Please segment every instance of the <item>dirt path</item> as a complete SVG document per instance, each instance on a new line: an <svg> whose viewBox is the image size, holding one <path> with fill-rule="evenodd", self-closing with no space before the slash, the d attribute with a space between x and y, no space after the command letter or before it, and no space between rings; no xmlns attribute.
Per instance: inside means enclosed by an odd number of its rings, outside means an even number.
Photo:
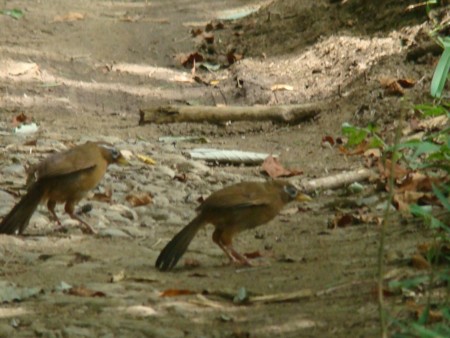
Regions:
<svg viewBox="0 0 450 338"><path fill-rule="evenodd" d="M384 96L377 79L381 76L404 76L423 80L408 93L412 102L424 98L431 78L428 64L405 63L405 39L413 40L419 30L420 15L408 17L391 31L375 24L386 15L400 15L403 4L377 15L369 21L363 12L357 20L350 15L357 5L339 7L326 1L309 2L281 1L238 23L227 23L224 30L216 32L217 50L232 49L247 56L230 68L214 73L198 70L200 77L220 80L219 89L181 80L190 77L190 70L180 67L177 55L197 50L199 44L190 35L191 28L230 13L225 10L258 4L258 1L143 1L6 1L0 6L24 9L25 16L19 20L0 15L0 114L0 216L8 213L25 181L24 163L35 163L51 149L60 150L88 139L110 141L122 149L151 156L158 162L152 167L134 159L128 168L112 167L96 192L103 193L112 187L112 201L88 200L95 208L85 217L100 230L99 236L86 236L71 226L65 234L45 233L54 227L44 206L33 216L27 237L0 236L0 283L14 283L26 291L41 290L38 294L20 302L4 303L0 308L0 337L323 337L378 336L378 314L374 293L378 231L375 225L328 229L336 210L327 203L338 201L345 209L375 192L369 184L361 195L346 197L335 191L321 192L307 208L290 207L269 225L244 233L235 242L242 252L263 251L258 267L243 269L228 266L222 253L210 240L211 228L199 233L184 258L200 264L192 268L183 264L172 273L160 273L152 266L160 250L175 233L194 216L197 199L236 181L264 179L256 167L207 166L185 158L184 152L199 145L189 143L163 144L157 138L169 135L202 135L210 139L209 147L277 153L285 166L301 169L306 180L360 167L359 160L321 146L323 135L339 136L341 123L381 122L387 131L402 105L398 97ZM154 104L286 104L327 100L326 111L317 119L294 127L255 122L221 126L186 124L137 126L139 108ZM391 269L397 269L397 252L407 255L415 250L417 238L427 236L414 225L402 225L396 219L388 230L387 249ZM255 296L311 290L312 295L288 302L260 302L237 306L231 299L242 287ZM23 112L40 125L39 133L22 137L10 133L13 117ZM153 204L133 208L126 200L126 195L145 191L153 196ZM86 297L66 293L69 284L98 292ZM194 294L171 297L160 297L166 289L188 290ZM290 84L293 91L272 92L271 85ZM69 21L63 16L70 12L81 14L81 20ZM188 174L186 183L173 179L175 174ZM64 225L74 225L64 214ZM114 284L110 277L123 274ZM37 146L25 145L31 140L37 140Z"/></svg>

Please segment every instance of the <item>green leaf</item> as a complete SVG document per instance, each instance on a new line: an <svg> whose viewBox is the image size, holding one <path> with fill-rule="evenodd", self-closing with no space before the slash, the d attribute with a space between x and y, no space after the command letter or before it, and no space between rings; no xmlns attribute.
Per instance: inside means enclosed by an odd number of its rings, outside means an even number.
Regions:
<svg viewBox="0 0 450 338"><path fill-rule="evenodd" d="M234 296L233 301L233 302L237 304L241 304L247 302L249 298L249 296L245 287L241 287L240 289L239 287L237 294Z"/></svg>
<svg viewBox="0 0 450 338"><path fill-rule="evenodd" d="M420 112L424 117L433 117L447 114L449 112L442 106L438 106L430 104L420 104L413 107Z"/></svg>
<svg viewBox="0 0 450 338"><path fill-rule="evenodd" d="M412 325L412 329L417 333L419 337L424 338L442 338L442 337L439 333L434 331L435 330L428 329L421 325L413 323Z"/></svg>
<svg viewBox="0 0 450 338"><path fill-rule="evenodd" d="M431 85L431 89L430 91L432 96L439 98L442 96L442 92L446 82L448 73L450 68L450 47L446 46L437 66L434 73Z"/></svg>
<svg viewBox="0 0 450 338"><path fill-rule="evenodd" d="M349 147L355 146L359 144L363 141L364 141L367 136L370 133L367 130L353 126L347 123L343 123L342 126L342 134L348 138L347 146L351 146Z"/></svg>
<svg viewBox="0 0 450 338"><path fill-rule="evenodd" d="M449 211L450 211L450 203L439 188L434 184L432 184L432 188L433 192L445 208Z"/></svg>
<svg viewBox="0 0 450 338"><path fill-rule="evenodd" d="M0 13L11 17L17 20L21 18L25 14L23 14L22 10L18 9L14 9L10 10L1 10Z"/></svg>

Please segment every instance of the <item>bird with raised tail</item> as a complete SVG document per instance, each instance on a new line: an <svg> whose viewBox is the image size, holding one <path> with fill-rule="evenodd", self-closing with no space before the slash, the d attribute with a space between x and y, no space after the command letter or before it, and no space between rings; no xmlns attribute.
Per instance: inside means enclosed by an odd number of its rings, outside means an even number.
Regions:
<svg viewBox="0 0 450 338"><path fill-rule="evenodd" d="M232 185L211 194L197 209L198 215L178 233L171 240L162 250L156 261L156 268L162 271L166 271L172 269L183 255L199 229L210 223L215 227L212 237L213 242L219 246L232 262L245 265L251 265L247 258L236 251L232 245L232 240L235 235L244 230L251 229L268 222L274 218L282 209L288 203L295 200L303 202L312 200L309 196L302 193L290 183L278 180L263 182L244 182Z"/></svg>
<svg viewBox="0 0 450 338"><path fill-rule="evenodd" d="M84 225L86 231L90 233L96 233L92 226L81 219L74 212L76 204L92 189L96 187L103 177L109 164L117 163L123 165L127 163L120 151L108 144L99 142L87 142L63 152L50 155L38 164L34 171L35 181L29 187L27 192L13 208L3 219L0 224L0 233L7 234L22 234L28 225L31 217L39 204L47 202L47 208L59 224L61 224L55 212L56 203L65 203L65 212L73 219L77 220Z"/></svg>

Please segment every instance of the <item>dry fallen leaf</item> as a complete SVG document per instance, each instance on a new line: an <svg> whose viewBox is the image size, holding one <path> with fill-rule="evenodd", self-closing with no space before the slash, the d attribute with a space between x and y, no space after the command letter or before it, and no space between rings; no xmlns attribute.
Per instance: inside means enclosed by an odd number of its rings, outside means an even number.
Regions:
<svg viewBox="0 0 450 338"><path fill-rule="evenodd" d="M136 154L136 157L141 161L146 164L151 165L155 165L156 163L156 161L152 158L148 156L140 154Z"/></svg>
<svg viewBox="0 0 450 338"><path fill-rule="evenodd" d="M112 188L110 187L106 187L104 193L95 193L92 198L94 200L102 202L109 203L111 202L112 194Z"/></svg>
<svg viewBox="0 0 450 338"><path fill-rule="evenodd" d="M391 168L392 164L391 160L387 159L385 162L381 161L378 161L378 167L380 174L381 179L385 180L387 181L391 175ZM405 179L410 172L410 171L397 164L394 164L393 172L396 183L400 183L401 182Z"/></svg>
<svg viewBox="0 0 450 338"><path fill-rule="evenodd" d="M184 264L185 267L194 268L192 267L197 267L201 266L200 261L199 261L195 259L187 258L189 259L185 259Z"/></svg>
<svg viewBox="0 0 450 338"><path fill-rule="evenodd" d="M405 93L404 89L413 87L415 85L415 81L411 79L398 79L390 77L383 77L379 79L380 84L385 90L386 94L391 95L396 95L403 96Z"/></svg>
<svg viewBox="0 0 450 338"><path fill-rule="evenodd" d="M191 68L194 64L196 62L201 62L205 61L203 55L197 52L192 52L194 53L186 54L179 54L175 56L175 59L186 68Z"/></svg>
<svg viewBox="0 0 450 338"><path fill-rule="evenodd" d="M206 42L206 43L210 44L214 43L214 35L215 34L207 32L209 33L203 33L203 38Z"/></svg>
<svg viewBox="0 0 450 338"><path fill-rule="evenodd" d="M22 112L14 117L12 122L14 126L18 125L22 123L28 122L31 120Z"/></svg>
<svg viewBox="0 0 450 338"><path fill-rule="evenodd" d="M121 281L125 279L126 277L125 271L123 270L120 271L120 272L111 276L110 281L112 283L116 283Z"/></svg>
<svg viewBox="0 0 450 338"><path fill-rule="evenodd" d="M327 136L323 136L322 139L321 146L324 147L333 147L336 143L333 137L329 135L325 135Z"/></svg>
<svg viewBox="0 0 450 338"><path fill-rule="evenodd" d="M369 148L370 150L370 145L365 139L364 141L360 143L355 147L352 149L350 149L344 146L339 146L339 150L342 154L351 156L352 155L359 155L364 154Z"/></svg>
<svg viewBox="0 0 450 338"><path fill-rule="evenodd" d="M428 308L424 305L418 304L414 301L410 300L406 302L408 309L414 313L416 318L423 318L423 314L427 309ZM427 323L434 323L442 321L444 317L443 316L442 311L438 310L429 309L429 310L427 318L428 319Z"/></svg>
<svg viewBox="0 0 450 338"><path fill-rule="evenodd" d="M253 259L260 258L264 256L259 252L261 251L254 251L252 252L244 253L244 255L246 258Z"/></svg>
<svg viewBox="0 0 450 338"><path fill-rule="evenodd" d="M292 91L294 90L293 86L292 86L285 84L275 84L271 86L271 90L274 91L284 91L282 90Z"/></svg>
<svg viewBox="0 0 450 338"><path fill-rule="evenodd" d="M84 20L85 16L86 15L78 12L70 12L64 15L58 15L54 17L53 22L71 22L75 21Z"/></svg>
<svg viewBox="0 0 450 338"><path fill-rule="evenodd" d="M107 295L106 294L100 291L98 291L92 290L81 286L79 287L73 287L69 289L67 293L71 295L83 297L104 297Z"/></svg>
<svg viewBox="0 0 450 338"><path fill-rule="evenodd" d="M227 60L230 65L244 58L243 57L243 56L244 55L233 52L229 52L226 56Z"/></svg>
<svg viewBox="0 0 450 338"><path fill-rule="evenodd" d="M271 177L273 178L284 177L289 177L303 174L303 172L298 170L292 170L284 168L279 162L276 158L271 155L269 155L264 161L261 167L262 171L266 173Z"/></svg>
<svg viewBox="0 0 450 338"><path fill-rule="evenodd" d="M397 210L405 212L409 212L410 208L409 205L414 204L418 203L420 199L426 198L430 200L432 200L432 196L433 197L431 193L426 193L414 191L404 191L402 192L395 192L393 197L393 201L394 205L397 209Z"/></svg>
<svg viewBox="0 0 450 338"><path fill-rule="evenodd" d="M163 297L171 297L183 295L191 295L196 293L196 292L186 289L167 289L163 291L160 296Z"/></svg>
<svg viewBox="0 0 450 338"><path fill-rule="evenodd" d="M126 200L134 207L146 205L152 203L152 197L149 193L145 192L138 192L134 193L131 193L126 196Z"/></svg>
<svg viewBox="0 0 450 338"><path fill-rule="evenodd" d="M411 263L414 268L421 270L427 270L431 268L431 264L420 254L416 254L411 257Z"/></svg>

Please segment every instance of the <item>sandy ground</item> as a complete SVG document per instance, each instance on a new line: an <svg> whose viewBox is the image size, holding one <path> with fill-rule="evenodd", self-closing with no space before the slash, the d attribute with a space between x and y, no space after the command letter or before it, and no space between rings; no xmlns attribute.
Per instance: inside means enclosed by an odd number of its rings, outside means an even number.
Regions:
<svg viewBox="0 0 450 338"><path fill-rule="evenodd" d="M0 308L0 337L369 337L378 335L378 317L375 288L378 229L373 223L330 230L329 224L338 209L351 210L363 197L374 197L382 203L385 196L368 183L361 195L347 195L344 190L316 192L314 201L306 206L291 205L271 223L238 236L236 246L243 252L259 251L264 255L252 269L229 266L221 251L210 241L211 227L199 233L178 268L167 274L154 269L154 260L167 241L194 216L197 199L236 181L264 179L258 167L205 165L185 158L185 152L200 145L190 143L164 144L157 140L162 136L205 136L210 140L206 147L276 153L284 165L304 172L295 182L326 176L361 167L359 158L342 156L336 149L321 146L324 135L339 136L343 121L364 126L371 121L379 124L388 139L402 109L410 111L411 104L427 100L433 56L407 62L406 54L421 33L424 12L403 13L406 2L382 1L385 11L361 1L350 1L345 5L323 1L277 1L273 3L253 1L151 1L3 1L0 8L21 8L26 15L19 20L0 15L0 168L1 216L7 213L23 191L26 175L23 165L35 163L51 151L64 149L87 140L107 140L121 149L153 157L158 163L152 167L134 159L128 168L112 166L96 192L100 194L111 188L114 193L110 201L100 201L91 195L87 202L95 207L85 218L101 232L96 236L83 235L66 215L61 216L68 228L65 233L51 233L53 225L44 207L38 209L24 237L0 236L0 281L34 296L20 296L21 302L5 302ZM138 126L139 109L162 104L242 105L325 102L321 116L294 126L255 121L234 123L225 126L185 123ZM227 15L263 6L259 11L240 21L224 21L224 29L215 31L215 50L207 57L210 62L222 62L228 51L245 58L216 73L198 69L195 74L206 81L218 80L216 87L190 81L191 70L180 66L180 54L205 50L203 39L191 35L190 30ZM403 224L397 216L388 229L386 250L387 272L409 270L402 259L414 252L418 240L428 237L426 231L414 224ZM411 78L419 82L402 98L386 95L378 80L382 77ZM11 133L13 118L22 112L40 125L38 133L21 137ZM232 299L243 288L252 296L291 294L291 301L258 301L237 305ZM127 194L145 191L153 196L153 204L135 208L126 201ZM274 92L271 88L277 84L291 85L292 90ZM179 290L173 298L160 296L167 289ZM175 174L187 174L186 181L174 180ZM68 292L69 286L80 287L84 292ZM394 301L389 306L393 314L397 312ZM180 290L189 290L189 295L180 295ZM381 214L374 203L372 212Z"/></svg>

